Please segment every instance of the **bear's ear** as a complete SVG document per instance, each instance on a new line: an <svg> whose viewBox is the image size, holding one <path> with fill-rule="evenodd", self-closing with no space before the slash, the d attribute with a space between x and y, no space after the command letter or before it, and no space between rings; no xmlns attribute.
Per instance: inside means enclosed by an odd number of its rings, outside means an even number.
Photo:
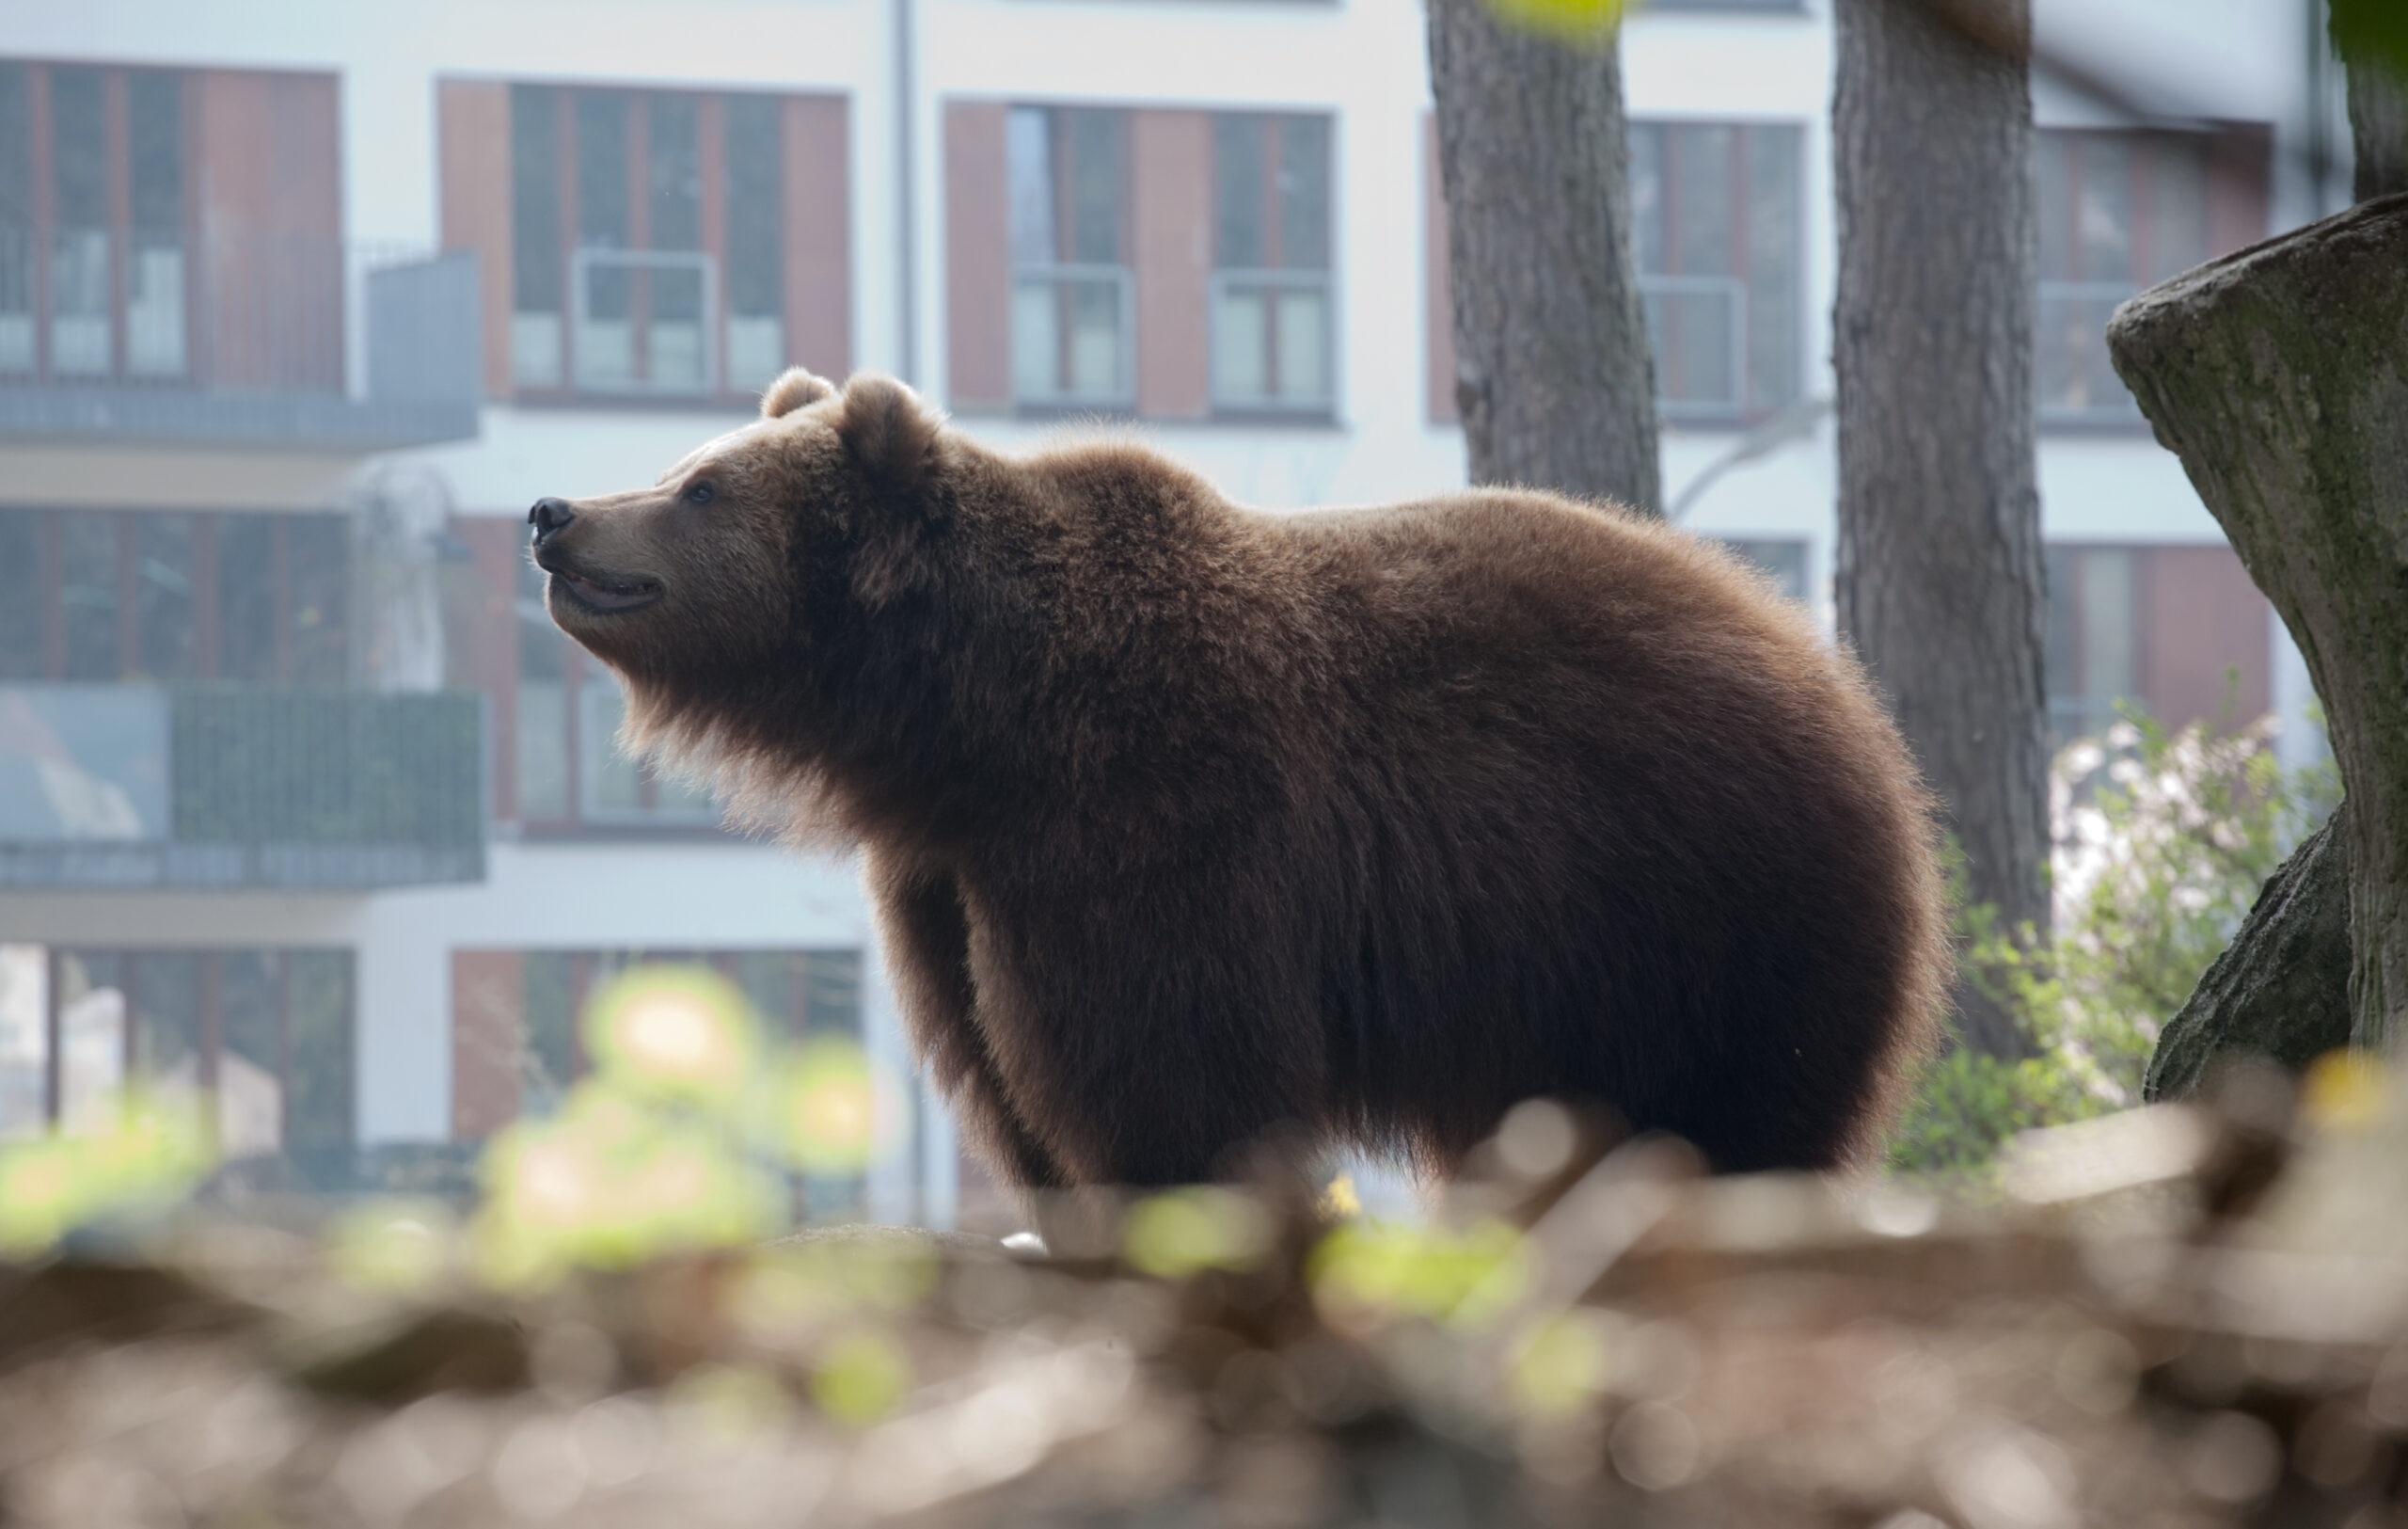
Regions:
<svg viewBox="0 0 2408 1529"><path fill-rule="evenodd" d="M780 418L806 406L835 395L836 390L832 384L800 367L791 367L782 374L763 394L761 411L765 419Z"/></svg>
<svg viewBox="0 0 2408 1529"><path fill-rule="evenodd" d="M943 421L908 386L881 374L856 374L846 386L838 432L855 461L890 489L903 493L916 489L927 475L938 451Z"/></svg>

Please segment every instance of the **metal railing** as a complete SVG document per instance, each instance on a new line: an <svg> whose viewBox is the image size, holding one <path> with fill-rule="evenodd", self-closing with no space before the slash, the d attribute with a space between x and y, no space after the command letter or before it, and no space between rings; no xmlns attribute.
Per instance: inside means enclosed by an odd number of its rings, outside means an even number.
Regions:
<svg viewBox="0 0 2408 1529"><path fill-rule="evenodd" d="M485 826L483 697L468 693L395 695L257 687L25 684L0 686L0 885L115 887L161 886L366 887L482 880Z"/></svg>
<svg viewBox="0 0 2408 1529"><path fill-rule="evenodd" d="M1234 410L1326 414L1334 404L1334 287L1327 270L1271 268L1225 268L1212 273L1210 282L1212 401L1216 407Z"/></svg>
<svg viewBox="0 0 2408 1529"><path fill-rule="evenodd" d="M478 285L473 254L428 257L419 250L238 229L190 241L179 231L126 232L0 221L0 434L350 438L402 443L471 436L481 386ZM394 377L410 379L398 393L387 385Z"/></svg>
<svg viewBox="0 0 2408 1529"><path fill-rule="evenodd" d="M1134 278L1128 266L1098 264L1017 266L1013 274L1010 325L1012 378L1015 402L1040 406L1123 408L1134 405Z"/></svg>

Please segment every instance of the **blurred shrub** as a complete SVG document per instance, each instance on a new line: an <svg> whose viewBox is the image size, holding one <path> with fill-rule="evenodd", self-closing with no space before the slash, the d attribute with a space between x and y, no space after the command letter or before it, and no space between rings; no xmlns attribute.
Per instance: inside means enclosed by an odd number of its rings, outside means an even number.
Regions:
<svg viewBox="0 0 2408 1529"><path fill-rule="evenodd" d="M122 1214L160 1206L186 1195L215 1166L216 1147L210 1125L214 1117L198 1100L129 1094L95 1128L50 1136L0 1149L0 1257L31 1257L48 1250L71 1231Z"/></svg>
<svg viewBox="0 0 2408 1529"><path fill-rule="evenodd" d="M2003 929L1993 905L1963 905L1961 867L1951 871L1959 895L1958 947L1968 980L2020 1018L2037 1055L2007 1061L1953 1045L1928 1066L1891 1147L1893 1168L1924 1172L1983 1171L2004 1139L2025 1128L2066 1123L2140 1103L2142 1077L2160 1031L2233 936L2265 880L2338 801L2337 776L2329 762L2286 772L2273 754L2273 718L2223 732L2201 721L2171 733L2130 706L2102 740L2080 740L2060 753L2051 771L2053 928L2045 939L2031 928Z"/></svg>

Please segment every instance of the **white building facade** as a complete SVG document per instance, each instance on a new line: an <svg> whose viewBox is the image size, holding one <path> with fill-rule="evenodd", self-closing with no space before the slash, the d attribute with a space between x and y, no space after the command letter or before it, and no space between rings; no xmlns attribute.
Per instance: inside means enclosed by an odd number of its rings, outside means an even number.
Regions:
<svg viewBox="0 0 2408 1529"><path fill-rule="evenodd" d="M635 486L744 415L781 365L895 371L994 444L1022 446L1102 418L1192 463L1238 499L1273 508L1408 498L1461 484L1421 11L1407 0L442 0L403 8L93 0L0 20L0 1134L39 1129L126 1075L176 1075L261 1102L243 1143L325 1187L425 1180L577 1074L576 1003L601 975L642 953L711 960L798 1034L840 1030L908 1066L853 871L721 832L710 804L646 776L611 750L617 693L542 620L521 556L527 505ZM2095 330L2113 302L2171 271L2331 209L2315 165L2335 116L2301 0L2043 5L2043 41L2074 63L2143 58L2121 90L2152 111L2149 130L2044 69L2036 88L2043 233L2040 477L2052 574L2052 702L2069 731L2128 696L2175 722L2212 712L2232 672L2244 713L2302 708L2305 676L2205 510L2102 367ZM1624 33L1641 268L1659 344L1667 488L1695 530L1741 543L1807 600L1825 600L1834 535L1830 374L1830 4L1656 3ZM811 1212L949 1221L962 1193L949 1128L928 1110L911 1151ZM1704 482L1708 470L1771 420L1780 440Z"/></svg>

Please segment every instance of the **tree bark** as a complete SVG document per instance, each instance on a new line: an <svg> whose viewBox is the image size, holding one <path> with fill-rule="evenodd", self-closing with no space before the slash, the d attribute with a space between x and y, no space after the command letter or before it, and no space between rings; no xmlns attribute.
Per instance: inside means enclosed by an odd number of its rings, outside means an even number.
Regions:
<svg viewBox="0 0 2408 1529"><path fill-rule="evenodd" d="M2347 66L2348 104L2354 157L2353 196L2360 202L2408 191L2408 84L2384 59L2350 59Z"/></svg>
<svg viewBox="0 0 2408 1529"><path fill-rule="evenodd" d="M2408 1027L2408 195L2379 199L2180 276L2125 304L2108 327L2111 355L2164 444L2174 451L2260 589L2280 612L2305 658L2323 705L2349 805L2346 832L2352 959L2349 991L2352 1043L2365 1047L2400 1045Z"/></svg>
<svg viewBox="0 0 2408 1529"><path fill-rule="evenodd" d="M1660 514L1661 493L1652 358L1632 249L1626 141L1618 55L1610 35L1587 47L1500 24L1484 0L1429 0L1429 46L1447 216L1459 408L1474 483L1544 486Z"/></svg>
<svg viewBox="0 0 2408 1529"><path fill-rule="evenodd" d="M2293 852L2264 886L2230 947L2215 960L2183 1006L2162 1029L2143 1086L2148 1101L2181 1098L2196 1092L2224 1063L2250 1057L2264 1058L2294 1072L2350 1040L2351 1023L2347 994L2351 964L2346 804Z"/></svg>
<svg viewBox="0 0 2408 1529"><path fill-rule="evenodd" d="M1883 688L1946 811L1966 860L1971 899L1996 906L2008 929L2049 926L2042 552L2035 470L2031 342L2036 253L2029 178L2028 6L2005 0L1963 18L1924 0L1838 0L1835 121L1839 254L1835 334L1840 482L1835 590L1839 625ZM2025 1055L2030 1043L2009 1013L1960 987L1960 1020L1967 1043L1995 1056Z"/></svg>

